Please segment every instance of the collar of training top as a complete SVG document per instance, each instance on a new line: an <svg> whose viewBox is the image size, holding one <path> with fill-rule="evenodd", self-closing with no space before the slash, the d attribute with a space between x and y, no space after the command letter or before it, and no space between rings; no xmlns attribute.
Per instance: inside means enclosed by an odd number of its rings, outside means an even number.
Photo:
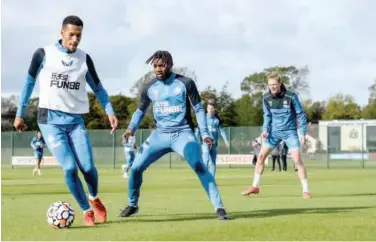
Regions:
<svg viewBox="0 0 376 242"><path fill-rule="evenodd" d="M165 83L166 84L170 83L172 81L176 78L176 74L174 72L170 72L172 73L165 79L161 80L158 81L161 81Z"/></svg>
<svg viewBox="0 0 376 242"><path fill-rule="evenodd" d="M69 53L70 54L75 52L68 51L70 50L62 46L62 39L60 39L56 42L55 46L61 51L65 53Z"/></svg>
<svg viewBox="0 0 376 242"><path fill-rule="evenodd" d="M269 89L269 93L274 97L277 98L283 97L287 90L285 86L283 85L285 84L281 84L281 91L278 93L274 95L272 94L270 90Z"/></svg>

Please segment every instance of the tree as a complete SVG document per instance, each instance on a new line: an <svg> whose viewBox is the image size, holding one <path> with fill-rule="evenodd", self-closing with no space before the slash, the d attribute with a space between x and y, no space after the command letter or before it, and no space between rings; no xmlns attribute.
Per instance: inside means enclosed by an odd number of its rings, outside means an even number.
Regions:
<svg viewBox="0 0 376 242"><path fill-rule="evenodd" d="M359 105L355 103L354 98L350 95L337 94L337 95L329 99L326 110L323 114L323 118L327 120L352 119L359 119L361 116L361 111Z"/></svg>
<svg viewBox="0 0 376 242"><path fill-rule="evenodd" d="M325 111L325 102L315 101L308 99L303 102L303 107L305 111L307 116L307 120L310 122L317 122L322 119L323 114Z"/></svg>
<svg viewBox="0 0 376 242"><path fill-rule="evenodd" d="M200 94L201 98L204 104L207 104L209 100L210 101L214 101L216 104L218 100L218 94L216 89L211 86L207 86Z"/></svg>
<svg viewBox="0 0 376 242"><path fill-rule="evenodd" d="M263 121L263 115L262 104L260 95L262 95L262 93L258 93L252 95L244 94L243 93L242 97L235 101L235 110L237 115L236 118L236 124L239 126L258 126L262 125Z"/></svg>
<svg viewBox="0 0 376 242"><path fill-rule="evenodd" d="M218 107L216 109L219 114L224 126L231 126L236 125L236 118L237 114L235 110L235 105L234 100L231 95L232 94L228 92L228 82L226 82L223 86L218 96L216 107Z"/></svg>
<svg viewBox="0 0 376 242"><path fill-rule="evenodd" d="M297 68L293 66L283 67L276 66L274 67L267 68L260 72L254 73L244 78L241 84L241 90L246 93L253 94L259 92L265 92L267 89L267 77L270 73L275 72L279 74L282 81L289 90L299 95L304 94L308 94L309 90L309 84L307 78L309 74L309 70L307 66L301 68Z"/></svg>
<svg viewBox="0 0 376 242"><path fill-rule="evenodd" d="M362 117L366 119L375 119L376 117L376 80L375 78L375 83L368 88L369 92L368 106L367 104L362 111Z"/></svg>

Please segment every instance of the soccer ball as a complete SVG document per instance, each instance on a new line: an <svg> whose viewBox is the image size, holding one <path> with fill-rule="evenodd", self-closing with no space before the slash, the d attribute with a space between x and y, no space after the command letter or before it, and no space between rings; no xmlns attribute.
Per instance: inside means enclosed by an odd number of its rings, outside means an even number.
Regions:
<svg viewBox="0 0 376 242"><path fill-rule="evenodd" d="M48 209L46 215L48 224L54 228L68 228L73 224L75 216L74 210L70 204L66 202L61 201L53 203Z"/></svg>

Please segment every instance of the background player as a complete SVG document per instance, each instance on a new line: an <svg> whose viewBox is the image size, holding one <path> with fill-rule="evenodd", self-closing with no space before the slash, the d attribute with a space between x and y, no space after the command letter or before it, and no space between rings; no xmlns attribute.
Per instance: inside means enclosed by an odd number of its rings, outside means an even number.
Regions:
<svg viewBox="0 0 376 242"><path fill-rule="evenodd" d="M228 219L227 213L223 207L222 201L213 176L208 171L202 160L200 146L193 131L194 127L192 119L190 105L194 109L203 140L211 149L212 145L212 141L208 134L204 108L203 108L200 96L193 80L178 74L172 73L173 61L171 54L166 51L156 51L146 62L147 64L152 63L156 78L151 81L142 89L139 106L132 117L128 130L123 134L124 140L133 135L135 131L138 128L151 102L153 110L153 117L156 123L156 127L137 152L135 160L130 170L130 175L128 185L129 205L124 210L120 212L119 216L124 217L130 216L138 212L138 202L140 194L140 189L143 179L143 172L153 163L167 153L174 151L183 156L190 166L196 173L211 202L215 209L219 219Z"/></svg>
<svg viewBox="0 0 376 242"><path fill-rule="evenodd" d="M280 151L280 155L282 163L282 169L283 171L287 171L287 161L288 147L285 142L282 141L281 144Z"/></svg>
<svg viewBox="0 0 376 242"><path fill-rule="evenodd" d="M36 132L36 137L33 137L31 141L31 147L33 148L34 152L34 156L36 160L36 166L33 171L33 175L35 176L37 172L39 176L41 176L40 165L43 158L44 148L46 145L46 144L43 137L41 132L39 131Z"/></svg>
<svg viewBox="0 0 376 242"><path fill-rule="evenodd" d="M296 164L298 169L298 174L302 184L303 190L303 198L309 199L311 196L309 192L306 170L303 164L301 156L300 145L304 145L307 131L307 120L306 115L296 94L291 92L287 91L280 78L277 74L273 73L268 77L268 82L269 92L263 96L263 100L264 122L262 135L265 139L260 152L256 166L254 177L253 185L241 194L246 195L255 194L259 193L259 185L261 176L264 170L265 160L271 151L282 141L286 143L290 151L293 160ZM299 124L302 135L300 143L297 128L297 117L299 120Z"/></svg>
<svg viewBox="0 0 376 242"><path fill-rule="evenodd" d="M261 143L262 138L260 137L258 137L252 140L253 154L252 164L255 165L256 165L257 161L257 158L261 148Z"/></svg>
<svg viewBox="0 0 376 242"><path fill-rule="evenodd" d="M106 209L98 196L98 174L94 165L92 148L82 115L89 112L88 95L85 87L87 81L107 113L113 132L117 127L118 121L115 115L107 93L103 87L96 73L91 57L83 51L77 48L81 40L83 25L82 20L76 16L68 16L63 21L61 32L62 39L54 44L39 49L34 53L18 108L14 126L19 131L24 131L27 127L24 122L23 117L26 108L37 78L40 82L40 91L38 113L38 125L45 138L50 151L63 169L66 183L70 191L84 213L84 223L89 226L94 226L96 221L102 223L106 221L107 215ZM87 197L77 171L77 166L81 171L88 186L89 200Z"/></svg>
<svg viewBox="0 0 376 242"><path fill-rule="evenodd" d="M128 178L128 172L133 163L135 156L135 150L139 149L138 148L138 145L137 147L135 136L129 136L127 140L122 139L122 144L123 144L126 161L126 165L122 165L123 178Z"/></svg>
<svg viewBox="0 0 376 242"><path fill-rule="evenodd" d="M276 146L278 147L276 147L271 151L272 161L272 171L276 170L275 169L275 163L277 162L279 170L280 173L281 171L281 166L280 157L281 143Z"/></svg>
<svg viewBox="0 0 376 242"><path fill-rule="evenodd" d="M228 150L229 145L224 127L222 125L223 123L218 115L215 111L215 105L213 101L209 101L207 105L207 110L206 119L210 138L213 140L213 145L211 149L209 147L205 142L202 142L202 152L203 160L206 165L209 169L209 172L215 177L216 170L217 148L218 144L219 134L220 132L225 144L225 145ZM200 130L196 128L196 137L200 140Z"/></svg>

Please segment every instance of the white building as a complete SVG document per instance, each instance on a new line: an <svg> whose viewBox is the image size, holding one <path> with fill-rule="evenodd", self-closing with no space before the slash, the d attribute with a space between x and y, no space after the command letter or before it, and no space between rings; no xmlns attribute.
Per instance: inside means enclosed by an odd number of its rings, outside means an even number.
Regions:
<svg viewBox="0 0 376 242"><path fill-rule="evenodd" d="M332 152L344 151L349 152L363 151L367 152L369 148L376 149L376 120L334 120L332 121L319 121L319 139L321 146L320 148L325 151L328 150L328 142L330 143L329 148L333 150Z"/></svg>

